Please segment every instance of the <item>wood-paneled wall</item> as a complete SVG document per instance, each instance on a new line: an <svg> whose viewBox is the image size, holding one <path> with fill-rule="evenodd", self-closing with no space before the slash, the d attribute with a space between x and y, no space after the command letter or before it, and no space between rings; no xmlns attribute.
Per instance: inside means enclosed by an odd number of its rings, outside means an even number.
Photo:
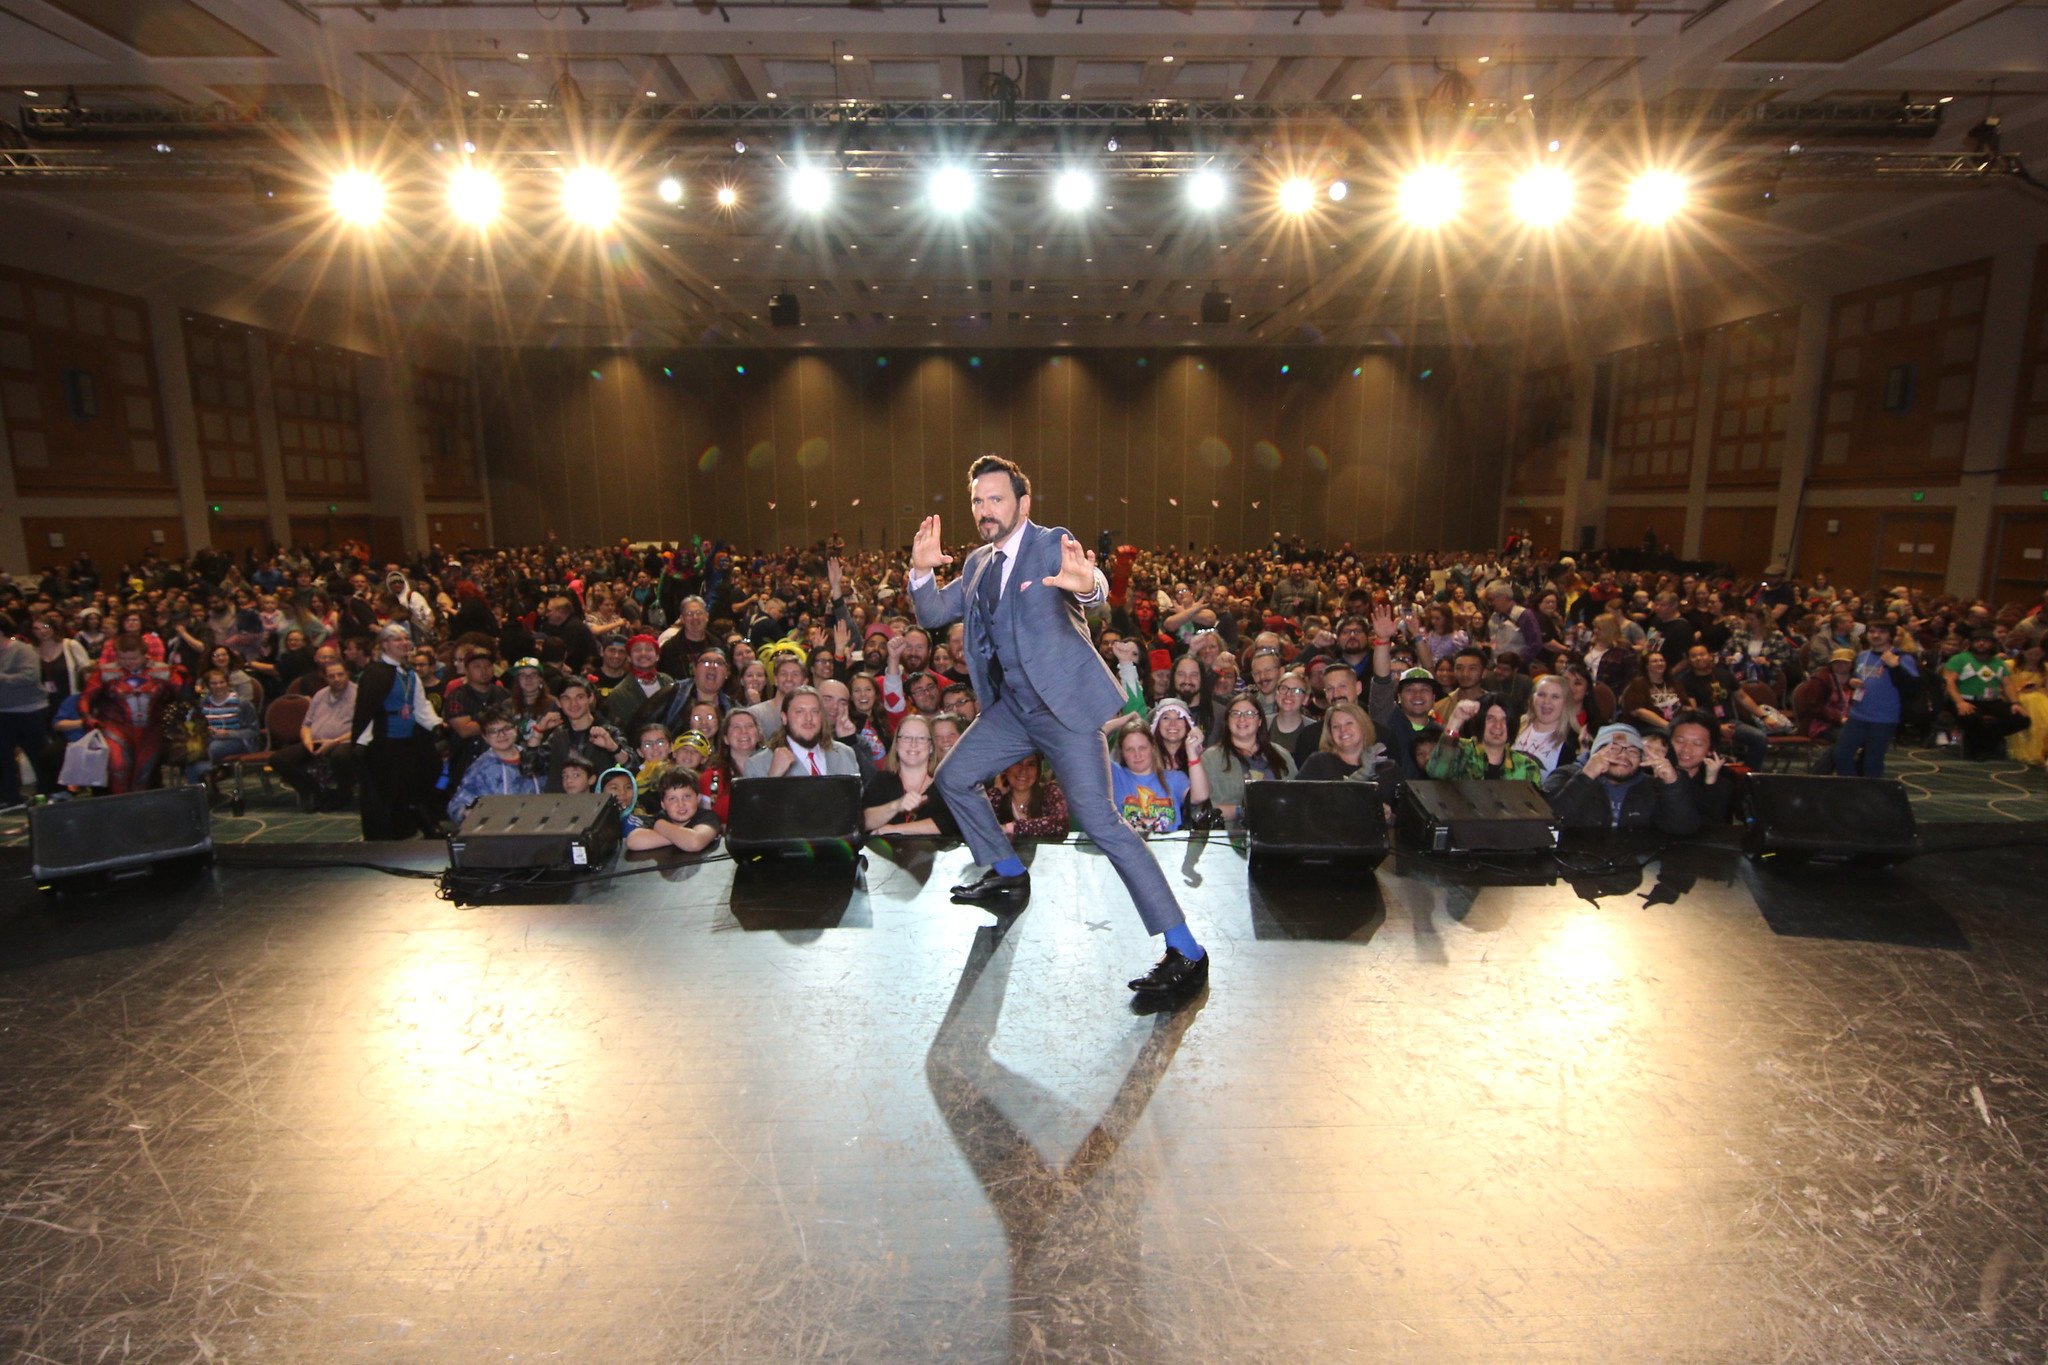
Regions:
<svg viewBox="0 0 2048 1365"><path fill-rule="evenodd" d="M1496 533L1507 434L1505 378L1486 353L1115 352L703 353L682 357L521 352L479 359L496 537L506 543L532 542L550 531L569 543L704 535L753 545L808 543L836 531L856 546L903 545L923 515L946 515L949 540L965 540L964 465L988 451L1018 460L1034 478L1038 519L1068 526L1090 543L1106 527L1122 541L1250 546L1280 532L1372 550L1490 545Z"/></svg>

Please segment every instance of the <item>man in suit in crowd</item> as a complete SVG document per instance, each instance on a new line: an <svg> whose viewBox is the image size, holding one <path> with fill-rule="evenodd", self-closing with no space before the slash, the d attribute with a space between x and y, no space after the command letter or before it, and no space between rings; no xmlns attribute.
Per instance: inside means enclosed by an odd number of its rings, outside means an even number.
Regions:
<svg viewBox="0 0 2048 1365"><path fill-rule="evenodd" d="M1150 972L1128 983L1140 996L1193 994L1207 982L1208 956L1191 933L1167 881L1141 840L1120 818L1112 803L1108 755L1101 728L1122 704L1122 694L1090 639L1082 611L1106 600L1108 585L1079 542L1063 530L1031 523L1030 482L1018 465L987 455L969 467L971 506L981 544L966 556L960 575L941 588L934 572L952 560L943 550L938 516L925 518L912 545L909 587L916 618L928 631L964 620L964 657L982 712L937 769L936 784L985 874L952 890L957 900L984 903L1028 896L1029 876L977 785L1033 753L1047 758L1066 795L1071 819L1105 853L1130 892L1149 932L1166 937L1166 953Z"/></svg>
<svg viewBox="0 0 2048 1365"><path fill-rule="evenodd" d="M434 789L441 764L432 732L443 723L428 699L425 686L411 664L412 644L408 628L394 622L379 629L377 656L363 670L358 680L352 725L357 745L362 746L360 777L362 835L365 840L402 839L417 833L430 838L441 837L445 831L441 812L443 799Z"/></svg>

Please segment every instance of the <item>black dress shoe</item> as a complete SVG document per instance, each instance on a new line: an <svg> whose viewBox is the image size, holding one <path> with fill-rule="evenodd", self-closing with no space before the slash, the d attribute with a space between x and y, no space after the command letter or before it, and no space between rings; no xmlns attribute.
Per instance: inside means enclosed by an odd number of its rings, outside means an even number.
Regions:
<svg viewBox="0 0 2048 1365"><path fill-rule="evenodd" d="M1164 956L1145 976L1131 980L1128 985L1131 990L1142 995L1186 994L1196 992L1207 983L1209 956L1191 960L1169 946Z"/></svg>
<svg viewBox="0 0 2048 1365"><path fill-rule="evenodd" d="M976 881L953 886L950 894L956 902L980 903L1011 895L1025 897L1029 895L1030 881L1028 870L1012 876L1000 874L991 869L985 872Z"/></svg>

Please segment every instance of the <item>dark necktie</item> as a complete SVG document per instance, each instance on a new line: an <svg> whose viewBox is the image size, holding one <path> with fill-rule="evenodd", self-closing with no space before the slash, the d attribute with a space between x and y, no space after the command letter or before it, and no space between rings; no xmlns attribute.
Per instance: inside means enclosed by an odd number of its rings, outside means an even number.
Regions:
<svg viewBox="0 0 2048 1365"><path fill-rule="evenodd" d="M985 621L992 625L1000 595L1005 555L1001 549L996 549L990 566L984 573L978 585L979 595Z"/></svg>
<svg viewBox="0 0 2048 1365"><path fill-rule="evenodd" d="M1001 549L997 549L990 564L977 584L983 619L982 646L989 685L993 696L1000 696L1003 680L1003 669L1000 661L995 632L995 618L1000 596L1005 554Z"/></svg>

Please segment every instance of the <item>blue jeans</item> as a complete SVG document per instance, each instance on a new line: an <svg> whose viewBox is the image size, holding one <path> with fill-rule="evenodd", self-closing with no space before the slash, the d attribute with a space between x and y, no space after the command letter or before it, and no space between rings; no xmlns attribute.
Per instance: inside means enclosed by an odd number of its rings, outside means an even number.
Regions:
<svg viewBox="0 0 2048 1365"><path fill-rule="evenodd" d="M238 735L209 740L207 758L188 764L186 771L187 782L198 782L222 759L230 756L256 752L258 746L253 740Z"/></svg>
<svg viewBox="0 0 2048 1365"><path fill-rule="evenodd" d="M1741 722L1735 722L1732 727L1732 746L1743 763L1753 770L1762 770L1766 762L1768 751L1768 733L1760 727Z"/></svg>
<svg viewBox="0 0 2048 1365"><path fill-rule="evenodd" d="M1884 760L1897 728L1897 723L1872 722L1851 718L1844 725L1838 737L1834 752L1834 770L1836 775L1872 777L1884 777Z"/></svg>

